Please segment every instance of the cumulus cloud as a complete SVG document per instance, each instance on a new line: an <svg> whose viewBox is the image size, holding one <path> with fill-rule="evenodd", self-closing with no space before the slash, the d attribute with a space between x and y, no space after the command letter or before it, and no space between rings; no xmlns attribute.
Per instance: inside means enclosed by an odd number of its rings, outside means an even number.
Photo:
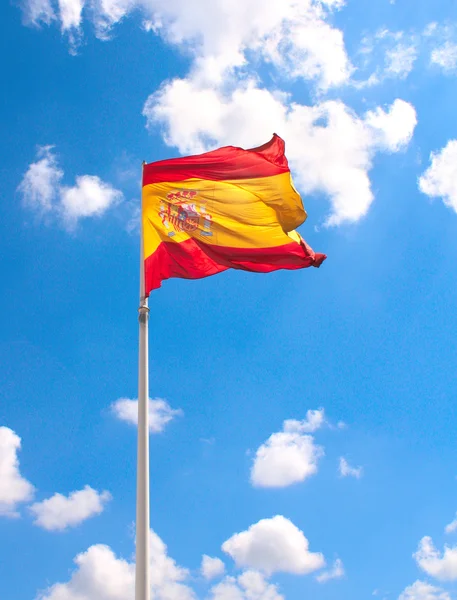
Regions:
<svg viewBox="0 0 457 600"><path fill-rule="evenodd" d="M91 600L95 598L102 600L116 600L133 599L135 573L133 564L116 557L113 551L107 546L98 544L90 547L87 551L77 555L75 559L76 569L67 583L56 583L38 596L38 600Z"/></svg>
<svg viewBox="0 0 457 600"><path fill-rule="evenodd" d="M325 566L325 561L322 553L309 552L309 542L302 532L289 520L282 516L278 515L272 518L261 520L245 531L235 534L222 545L222 550L231 556L238 567L257 570L269 575L275 572L284 572L298 574L308 574Z"/></svg>
<svg viewBox="0 0 457 600"><path fill-rule="evenodd" d="M437 152L432 152L430 158L431 164L419 179L419 190L430 197L440 197L443 201L445 205L457 212L457 140L450 140L444 148Z"/></svg>
<svg viewBox="0 0 457 600"><path fill-rule="evenodd" d="M286 0L231 2L224 0L199 0L195 2L154 0L95 0L85 15L94 21L98 36L105 39L115 24L138 8L143 12L143 28L162 36L168 43L184 48L193 58L187 78L168 81L145 102L144 111L148 126L156 131L158 125L167 144L178 148L181 153L199 152L226 143L251 147L265 142L275 131L287 141L289 158L300 190L306 194L321 193L330 201L330 212L324 223L330 226L356 222L367 213L373 200L369 176L374 155L383 151L395 152L409 144L416 123L415 110L410 104L396 102L388 111L379 108L364 116L357 115L341 101L320 101L314 106L299 104L283 91L264 89L259 79L259 61L263 61L279 83L286 77L300 77L313 82L318 93L333 87L349 83L354 69L347 55L342 31L332 25L332 13L345 7L344 0ZM391 50L386 69L399 75L415 62L413 45L405 38L395 51ZM80 13L75 8L67 22L77 23ZM76 3L83 0L65 0Z"/></svg>
<svg viewBox="0 0 457 600"><path fill-rule="evenodd" d="M170 2L162 0L93 0L84 15L93 22L97 36L101 39L109 38L112 28L129 14L140 9L143 16L143 25L145 29L161 36L169 43L191 49L200 74L211 80L220 79L226 70L247 65L247 52L254 53L281 68L282 73L317 81L323 89L344 83L349 77L352 69L346 51L342 32L329 23L332 11L342 9L345 0L272 0L266 4L261 0L248 0L236 3L228 3L223 0L196 0L190 4L185 0ZM26 22L50 24L52 20L59 20L63 32L80 28L85 0L58 0L58 7L54 0L22 0L22 8Z"/></svg>
<svg viewBox="0 0 457 600"><path fill-rule="evenodd" d="M328 570L321 573L316 576L316 580L320 583L325 583L331 580L338 579L344 577L345 573L344 567L341 559L336 559L331 569Z"/></svg>
<svg viewBox="0 0 457 600"><path fill-rule="evenodd" d="M35 524L49 531L63 531L70 527L74 527L80 524L84 521L94 516L102 513L107 503L111 498L111 494L106 491L100 493L93 489L89 486L85 486L83 490L73 491L67 496L57 493L41 502L37 502L30 507L30 511L35 517Z"/></svg>
<svg viewBox="0 0 457 600"><path fill-rule="evenodd" d="M7 427L2 426L0 429L0 516L17 517L17 504L30 501L33 496L34 488L31 483L22 476L19 469L19 462L17 454L21 446L21 439L14 431Z"/></svg>
<svg viewBox="0 0 457 600"><path fill-rule="evenodd" d="M225 569L225 565L221 559L215 557L211 557L207 555L203 555L202 560L201 568L201 572L204 578L208 580L214 579L216 577L220 576L224 573Z"/></svg>
<svg viewBox="0 0 457 600"><path fill-rule="evenodd" d="M340 101L326 101L310 106L294 103L286 94L276 93L260 87L252 80L239 82L228 92L209 86L203 86L196 78L175 79L165 84L148 98L143 111L150 129L161 125L166 144L177 147L181 153L201 152L221 144L231 144L249 147L266 142L274 131L286 140L286 151L298 188L305 194L322 193L330 200L331 210L325 224L333 226L357 221L366 215L373 200L369 177L373 156L380 151L395 152L408 145L417 123L415 107L399 99L385 110L379 107L360 118Z"/></svg>
<svg viewBox="0 0 457 600"><path fill-rule="evenodd" d="M74 228L80 218L100 216L111 207L122 200L123 196L121 192L115 189L108 183L104 182L97 176L85 175L76 177L76 185L72 187L61 186L61 181L64 175L60 167L52 146L38 147L36 161L30 164L17 190L22 196L24 206L33 210L42 216L55 216L69 229Z"/></svg>
<svg viewBox="0 0 457 600"><path fill-rule="evenodd" d="M98 216L103 214L108 208L121 200L123 196L121 192L115 189L109 184L102 181L99 177L95 176L84 175L76 178L76 185L72 187L65 187L61 189L61 204L64 217L68 223L74 225L81 217Z"/></svg>
<svg viewBox="0 0 457 600"><path fill-rule="evenodd" d="M251 536L251 540L243 539L235 541L236 535L226 542L231 548L230 553L236 555L238 563L254 563L259 566L249 566L236 577L226 577L209 590L208 600L284 600L276 585L269 582L266 577L269 572L282 571L300 574L309 573L322 567L324 563L322 555L309 553L308 542L301 532L286 519L276 517L258 523L243 533ZM67 581L54 584L38 594L37 600L125 600L134 600L135 590L135 564L131 560L118 557L108 545L95 544L74 558L75 568ZM196 596L189 583L189 570L180 566L168 555L167 547L157 534L150 531L151 597L157 600L196 600ZM202 565L202 572L209 566L208 580L223 574L222 561L207 556ZM272 526L268 532L268 521Z"/></svg>
<svg viewBox="0 0 457 600"><path fill-rule="evenodd" d="M284 600L284 598L278 591L277 586L268 582L262 574L256 571L249 570L244 572L238 577L226 577L223 581L216 585L211 590L210 600Z"/></svg>
<svg viewBox="0 0 457 600"><path fill-rule="evenodd" d="M304 480L317 472L319 459L325 454L322 447L315 444L314 437L308 434L316 431L325 426L333 427L326 419L324 408L316 410L308 410L304 420L289 419L284 421L282 431L274 433L257 449L251 469L251 482L254 486L263 487L285 487Z"/></svg>
<svg viewBox="0 0 457 600"><path fill-rule="evenodd" d="M281 73L286 72L293 77L302 77L308 80L316 80L319 88L323 90L346 83L349 79L353 69L346 52L342 31L331 26L325 19L326 14L323 3L309 2L290 3L290 9L289 16L281 22L279 18L277 27L268 33L261 42L262 52L275 66L281 69ZM333 3L334 7L339 8L343 3Z"/></svg>
<svg viewBox="0 0 457 600"><path fill-rule="evenodd" d="M117 557L111 548L104 545L98 544L92 546L86 551L76 556L75 560L76 568L68 582L54 584L39 595L37 600L104 600L133 600L135 592L135 563ZM150 536L151 584L152 597L158 600L196 600L193 591L184 583L188 577L188 571L176 564L174 560L167 555L167 547L157 535L151 531Z"/></svg>
<svg viewBox="0 0 457 600"><path fill-rule="evenodd" d="M283 431L271 435L266 442L257 449L251 470L251 481L254 486L263 487L285 487L304 480L318 472L318 461L324 454L323 448L315 444L313 436L296 433L289 433Z"/></svg>
<svg viewBox="0 0 457 600"><path fill-rule="evenodd" d="M427 536L421 539L417 552L413 556L421 569L429 575L441 581L452 581L457 580L457 546L453 547L445 546L444 551L442 554L436 549L431 538Z"/></svg>
<svg viewBox="0 0 457 600"><path fill-rule="evenodd" d="M340 457L339 462L339 472L342 477L353 477L358 479L362 477L363 473L363 468L359 466L360 467L352 467L344 457Z"/></svg>
<svg viewBox="0 0 457 600"><path fill-rule="evenodd" d="M451 600L449 594L441 589L419 580L405 589L400 595L398 600Z"/></svg>
<svg viewBox="0 0 457 600"><path fill-rule="evenodd" d="M161 433L164 429L166 425L178 416L182 416L183 413L181 409L172 409L166 400L158 398L149 400L149 431L152 433ZM111 405L112 412L121 420L134 425L138 425L138 399L120 398Z"/></svg>

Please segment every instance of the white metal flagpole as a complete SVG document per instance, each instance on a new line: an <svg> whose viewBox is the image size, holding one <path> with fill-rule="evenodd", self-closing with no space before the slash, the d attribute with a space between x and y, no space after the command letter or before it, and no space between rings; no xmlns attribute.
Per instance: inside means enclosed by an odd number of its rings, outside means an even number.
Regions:
<svg viewBox="0 0 457 600"><path fill-rule="evenodd" d="M139 331L139 370L138 393L138 434L137 457L137 488L136 511L136 567L135 590L135 600L150 600L149 528L150 524L149 479L149 417L148 413L149 403L148 358L148 323L149 313L148 300L145 296L143 246L143 227L141 221L140 282Z"/></svg>

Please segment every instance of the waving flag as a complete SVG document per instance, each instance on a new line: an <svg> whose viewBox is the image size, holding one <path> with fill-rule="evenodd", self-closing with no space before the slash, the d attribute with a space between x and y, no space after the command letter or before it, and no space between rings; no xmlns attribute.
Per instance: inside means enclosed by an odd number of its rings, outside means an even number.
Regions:
<svg viewBox="0 0 457 600"><path fill-rule="evenodd" d="M145 285L146 296L164 280L173 277L196 279L208 276L233 268L256 272L268 272L280 269L298 269L311 266L318 267L327 257L323 254L314 253L295 230L307 217L300 197L293 185L287 160L284 154L284 141L275 134L271 141L260 147L249 150L229 146L199 155L161 161L144 165L143 176L142 218Z"/></svg>

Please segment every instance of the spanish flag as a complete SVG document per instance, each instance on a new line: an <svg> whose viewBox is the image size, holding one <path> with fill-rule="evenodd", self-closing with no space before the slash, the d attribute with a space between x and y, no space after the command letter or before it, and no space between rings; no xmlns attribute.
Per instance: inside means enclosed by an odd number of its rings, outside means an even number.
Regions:
<svg viewBox="0 0 457 600"><path fill-rule="evenodd" d="M295 230L307 217L300 197L293 185L282 139L275 134L267 144L250 150L229 146L198 155L167 160L146 164L143 169L142 214L145 290L146 296L154 289L159 288L163 280L174 277L193 279L203 278L231 268L263 273L281 269L298 269L311 266L319 267L327 256L314 252Z"/></svg>

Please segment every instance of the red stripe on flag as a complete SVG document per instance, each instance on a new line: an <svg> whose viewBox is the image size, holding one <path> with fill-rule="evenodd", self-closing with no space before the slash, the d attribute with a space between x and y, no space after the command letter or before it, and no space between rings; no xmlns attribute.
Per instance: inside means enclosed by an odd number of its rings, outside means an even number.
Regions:
<svg viewBox="0 0 457 600"><path fill-rule="evenodd" d="M277 175L289 171L288 163L284 153L285 146L283 140L275 134L268 143L260 147L248 150L231 146L224 147L210 152L194 156L183 157L146 164L143 169L143 186L163 182L176 182L191 179L200 179L218 181L258 178Z"/></svg>
<svg viewBox="0 0 457 600"><path fill-rule="evenodd" d="M180 243L162 242L153 254L145 259L145 283L147 295L151 291L160 287L162 281L173 277L189 279L198 279L213 275L231 268L261 273L265 273L281 269L293 270L312 266L319 267L326 258L325 254L316 253L304 242L300 244L293 242L285 245L272 248L233 248L222 246L206 245L192 238Z"/></svg>

